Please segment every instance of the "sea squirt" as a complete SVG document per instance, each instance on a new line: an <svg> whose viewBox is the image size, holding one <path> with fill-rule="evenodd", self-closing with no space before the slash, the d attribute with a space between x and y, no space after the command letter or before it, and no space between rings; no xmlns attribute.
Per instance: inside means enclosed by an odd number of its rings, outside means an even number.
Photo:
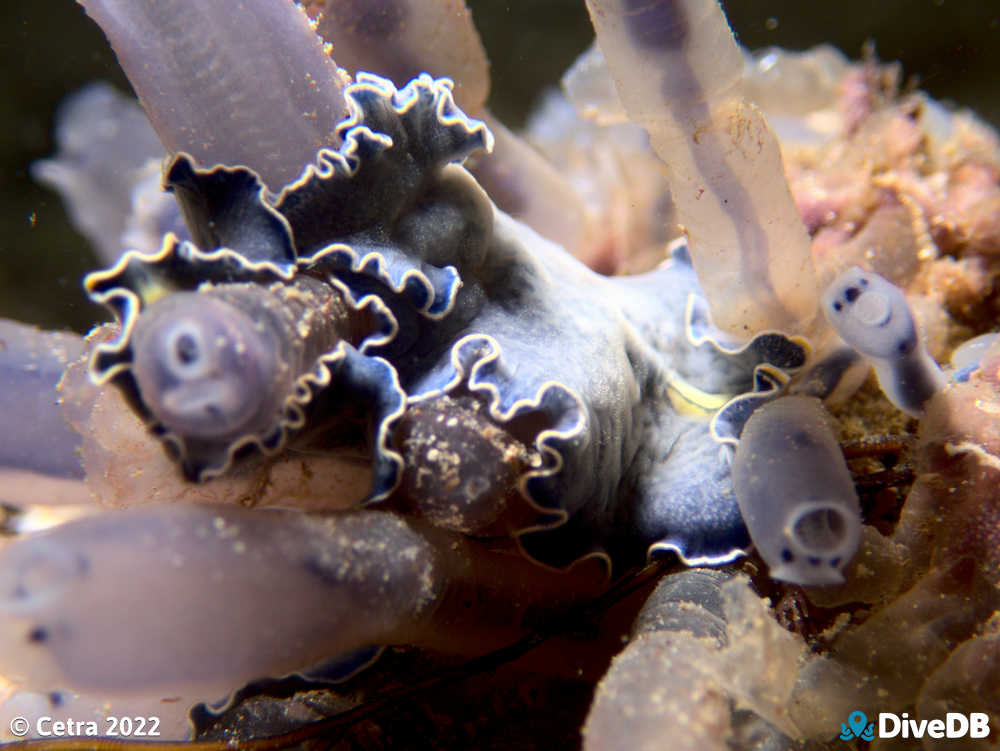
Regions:
<svg viewBox="0 0 1000 751"><path fill-rule="evenodd" d="M321 146L336 146L334 126L344 115L341 78L303 14L289 12L289 2L253 3L234 13L220 5L179 2L132 3L127 0L87 0L81 4L112 40L115 53L133 84L164 147L170 152L188 151L207 167L217 163L252 166L267 184L278 186L295 179Z"/></svg>
<svg viewBox="0 0 1000 751"><path fill-rule="evenodd" d="M932 360L920 338L908 304L902 291L879 275L855 267L842 273L825 291L822 299L824 312L842 338L872 362L883 390L893 404L911 415L920 416L928 400L945 386L945 378L939 366Z"/></svg>
<svg viewBox="0 0 1000 751"><path fill-rule="evenodd" d="M750 530L757 549L768 564L770 576L806 585L843 583L841 570L853 557L860 541L860 506L851 476L825 412L818 400L799 396L789 396L772 401L754 412L743 429L734 459L733 484L743 517Z"/></svg>
<svg viewBox="0 0 1000 751"><path fill-rule="evenodd" d="M743 57L717 3L687 0L644 3L631 0L589 0L588 5L602 51L613 76L626 113L649 133L652 148L667 167L673 200L691 241L693 259L719 327L740 338L769 327L799 333L814 325L818 288L807 235L785 182L779 145L758 108L743 95Z"/></svg>

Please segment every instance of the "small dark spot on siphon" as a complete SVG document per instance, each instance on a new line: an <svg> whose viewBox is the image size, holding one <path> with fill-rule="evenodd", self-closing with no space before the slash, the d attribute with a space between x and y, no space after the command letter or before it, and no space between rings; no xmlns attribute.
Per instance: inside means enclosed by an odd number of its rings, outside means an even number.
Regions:
<svg viewBox="0 0 1000 751"><path fill-rule="evenodd" d="M49 701L52 708L58 708L63 704L64 700L61 693L56 691L48 693L48 697Z"/></svg>
<svg viewBox="0 0 1000 751"><path fill-rule="evenodd" d="M830 565L833 567L839 567L841 563L842 559L839 557L835 557L830 560Z"/></svg>
<svg viewBox="0 0 1000 751"><path fill-rule="evenodd" d="M808 559L809 564L813 566L817 566L821 564L821 560L819 557L809 556Z"/></svg>
<svg viewBox="0 0 1000 751"><path fill-rule="evenodd" d="M860 295L860 290L855 287L848 287L845 291L844 296L848 303L853 303Z"/></svg>
<svg viewBox="0 0 1000 751"><path fill-rule="evenodd" d="M862 287L867 287L869 283L867 279L861 278L858 283Z"/></svg>
<svg viewBox="0 0 1000 751"><path fill-rule="evenodd" d="M28 634L28 642L34 644L43 644L49 639L49 633L47 629L40 626L35 626Z"/></svg>
<svg viewBox="0 0 1000 751"><path fill-rule="evenodd" d="M791 445L797 448L807 448L813 446L816 442L809 431L801 429L793 429L789 435L789 441Z"/></svg>
<svg viewBox="0 0 1000 751"><path fill-rule="evenodd" d="M198 344L194 337L188 334L182 334L177 339L175 343L175 353L179 362L185 365L190 365L198 360L199 356L199 349Z"/></svg>
<svg viewBox="0 0 1000 751"><path fill-rule="evenodd" d="M90 571L90 563L88 558L82 554L77 554L75 558L77 573L81 575L86 574Z"/></svg>
<svg viewBox="0 0 1000 751"><path fill-rule="evenodd" d="M839 312L842 310L843 306L841 302L837 301L833 302L833 307L835 311Z"/></svg>
<svg viewBox="0 0 1000 751"><path fill-rule="evenodd" d="M310 556L303 561L302 564L305 570L327 585L335 588L340 586L342 582L340 578L337 574L335 564L327 563L316 557Z"/></svg>
<svg viewBox="0 0 1000 751"><path fill-rule="evenodd" d="M908 338L899 340L896 347L897 351L901 356L909 353L914 349L916 343L915 339Z"/></svg>
<svg viewBox="0 0 1000 751"><path fill-rule="evenodd" d="M672 50L680 48L686 42L689 32L688 25L683 9L676 0L623 0L626 28L630 37L638 46L652 50Z"/></svg>
<svg viewBox="0 0 1000 751"><path fill-rule="evenodd" d="M781 550L781 557L782 561L786 563L790 563L794 561L794 556L790 550L786 548Z"/></svg>

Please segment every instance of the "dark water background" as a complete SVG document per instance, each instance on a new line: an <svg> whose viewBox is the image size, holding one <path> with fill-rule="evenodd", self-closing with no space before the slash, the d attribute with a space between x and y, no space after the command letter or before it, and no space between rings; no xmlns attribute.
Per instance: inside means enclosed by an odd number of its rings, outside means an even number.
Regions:
<svg viewBox="0 0 1000 751"><path fill-rule="evenodd" d="M52 152L52 117L59 100L89 81L100 78L128 88L101 33L72 0L1 0L0 5L0 57L4 95L0 102L0 196L0 315L52 328L73 328L84 332L105 314L87 303L80 288L81 276L96 265L83 239L69 225L58 197L31 181L28 164ZM902 61L905 76L917 76L920 86L932 95L971 108L997 125L1000 119L1000 0L840 0L824 3L801 0L729 0L723 4L742 44L752 49L774 44L796 50L829 41L855 59L866 40L874 40L880 59ZM515 126L521 123L544 87L556 85L562 72L591 41L592 33L582 0L474 0L470 3L493 65L492 108L502 119Z"/></svg>

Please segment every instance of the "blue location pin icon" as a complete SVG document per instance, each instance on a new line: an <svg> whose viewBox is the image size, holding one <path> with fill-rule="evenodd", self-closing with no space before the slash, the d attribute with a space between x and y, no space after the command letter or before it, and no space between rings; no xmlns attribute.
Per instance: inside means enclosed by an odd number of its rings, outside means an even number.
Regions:
<svg viewBox="0 0 1000 751"><path fill-rule="evenodd" d="M850 727L856 738L861 738L867 724L867 717L862 711L853 711L848 718L848 724Z"/></svg>

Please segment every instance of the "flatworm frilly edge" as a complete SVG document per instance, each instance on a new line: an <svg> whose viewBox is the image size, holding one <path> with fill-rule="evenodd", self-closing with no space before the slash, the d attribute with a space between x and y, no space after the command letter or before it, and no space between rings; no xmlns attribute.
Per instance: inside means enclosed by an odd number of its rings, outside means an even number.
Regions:
<svg viewBox="0 0 1000 751"><path fill-rule="evenodd" d="M373 219L361 205L375 199L355 190L359 181L407 184L408 174L460 160L476 148L492 149L492 137L483 124L465 117L453 104L450 81L421 77L399 92L385 79L362 73L346 93L349 117L337 126L343 145L336 151L322 148L298 180L274 196L250 169L220 165L202 171L185 153L175 157L166 174L165 185L178 199L190 227L196 228L197 244L169 234L156 255L129 250L111 270L89 274L84 284L91 298L108 306L122 324L118 340L97 347L91 365L92 379L99 384L114 382L178 457L190 479L205 480L226 473L236 456L252 448L272 456L283 448L290 433L305 426L307 408L320 390L340 390L373 396L378 427L374 500L385 498L398 481L402 458L388 446L389 425L402 413L405 397L393 368L378 356L362 357L392 342L399 332L397 320L380 296L366 289L369 278L415 312L432 320L445 316L453 307L460 282L453 266L438 268L422 262L413 268L393 247L379 247L376 236L365 237L365 246L331 243L317 249L315 238L300 228L293 236L292 223L312 210L312 201L331 201L342 208L337 217ZM366 329L353 341L341 340L317 358L311 369L306 362L272 424L257 432L222 441L191 441L159 424L143 401L134 375L132 333L141 311L171 292L206 289L206 279L230 283L289 285L299 274L321 279L334 288L352 313L367 311ZM372 174L377 154L397 144L395 154L427 124L415 120L431 116L443 127L440 137L416 165L396 164L392 179ZM348 236L353 228L337 228L335 232Z"/></svg>
<svg viewBox="0 0 1000 751"><path fill-rule="evenodd" d="M659 269L636 277L602 278L495 208L459 162L477 149L490 150L493 138L483 123L466 116L454 105L451 80L422 75L401 89L373 74L361 73L345 91L349 116L337 127L339 150L323 149L297 180L273 194L250 168L219 165L202 170L184 153L174 158L164 177L190 227L191 241L168 235L158 254L127 253L112 269L87 276L88 294L109 307L122 324L118 339L98 346L92 361L92 380L117 385L179 460L189 479L204 480L223 474L248 451L277 455L295 434L348 412L358 399L372 406L374 481L368 504L388 498L399 485L403 458L391 435L406 406L466 393L486 403L489 419L536 449L543 461L518 479L520 493L539 517L517 533L524 550L541 562L561 568L590 555L638 560L637 552L671 551L690 564L727 562L743 554L750 542L728 487L726 451L755 407L775 396L807 356L805 340L766 330L743 344L714 329L683 241ZM155 390L139 387L144 372L157 372L135 348L136 331L172 293L188 293L239 309L251 320L270 319L274 341L296 341L287 387L255 424L182 430L183 416L162 420L163 404L150 405ZM225 394L250 392L256 384L240 382L252 368L232 366ZM296 325L318 298L334 323ZM271 293L240 294L237 287L250 284ZM634 488L631 499L620 499L622 486ZM219 355L238 363L244 352ZM698 467L715 479L703 484Z"/></svg>

